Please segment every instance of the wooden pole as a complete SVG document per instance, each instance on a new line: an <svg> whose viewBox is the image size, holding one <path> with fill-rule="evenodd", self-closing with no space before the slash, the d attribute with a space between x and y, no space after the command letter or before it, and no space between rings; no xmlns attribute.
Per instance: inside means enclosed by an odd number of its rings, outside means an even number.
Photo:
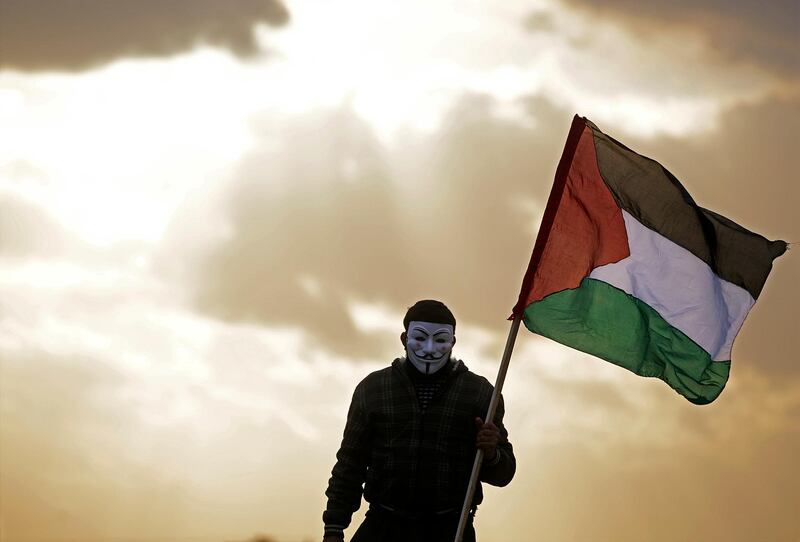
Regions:
<svg viewBox="0 0 800 542"><path fill-rule="evenodd" d="M517 314L513 318L495 385L486 416L483 421L487 422L493 420L500 398L501 393L514 345L521 321L521 315ZM477 486L479 473L483 460L483 450L478 449L476 455L471 475L454 542L462 542L464 532L469 512L471 508L474 495Z"/></svg>

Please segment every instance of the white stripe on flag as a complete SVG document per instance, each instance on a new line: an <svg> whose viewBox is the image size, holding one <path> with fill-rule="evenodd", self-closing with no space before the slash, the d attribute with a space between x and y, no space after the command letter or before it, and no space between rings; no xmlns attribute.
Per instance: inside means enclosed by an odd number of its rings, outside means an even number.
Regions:
<svg viewBox="0 0 800 542"><path fill-rule="evenodd" d="M755 301L746 290L718 277L707 264L679 245L644 226L623 209L623 216L627 232L631 255L623 260L594 269L589 277L609 283L646 303L655 310L671 325L684 333L710 354L714 361L730 360L733 342L744 320Z"/></svg>

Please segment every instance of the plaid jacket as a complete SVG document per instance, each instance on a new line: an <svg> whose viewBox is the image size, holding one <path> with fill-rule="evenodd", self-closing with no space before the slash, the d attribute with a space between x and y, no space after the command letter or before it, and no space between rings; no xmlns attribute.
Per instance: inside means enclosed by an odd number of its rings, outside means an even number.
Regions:
<svg viewBox="0 0 800 542"><path fill-rule="evenodd" d="M352 515L360 506L362 491L366 501L413 513L460 509L463 504L476 451L474 418L486 415L494 387L484 378L473 373L458 359L442 369L448 372L440 389L424 413L420 409L412 382L406 371L406 359L395 359L390 367L371 373L359 383L354 392L341 445L326 493L328 501L323 517L327 532L341 532L350 524ZM513 450L503 423L504 405L501 397L494 420L501 433L501 441L497 448L498 457L492 464L483 464L479 479L492 485L503 486L511 482L516 466ZM473 503L476 507L482 500L482 488L478 485Z"/></svg>

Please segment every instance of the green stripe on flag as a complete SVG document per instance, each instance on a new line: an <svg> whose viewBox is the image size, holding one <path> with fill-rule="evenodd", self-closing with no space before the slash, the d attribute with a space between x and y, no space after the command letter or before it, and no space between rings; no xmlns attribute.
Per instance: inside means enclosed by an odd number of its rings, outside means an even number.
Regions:
<svg viewBox="0 0 800 542"><path fill-rule="evenodd" d="M722 391L727 381L730 369L730 361L712 361L710 355L682 332L669 324L650 306L621 290L602 281L586 278L578 288L558 292L528 306L524 311L523 320L529 330L571 347L599 357L643 376L660 378L694 404L707 404L714 400Z"/></svg>

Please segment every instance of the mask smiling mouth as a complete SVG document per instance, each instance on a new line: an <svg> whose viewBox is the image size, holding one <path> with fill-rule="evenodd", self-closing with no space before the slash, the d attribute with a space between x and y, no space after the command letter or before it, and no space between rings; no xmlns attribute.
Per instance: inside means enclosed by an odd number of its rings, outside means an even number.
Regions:
<svg viewBox="0 0 800 542"><path fill-rule="evenodd" d="M440 359L445 355L441 354L437 356L436 354L428 354L420 355L422 354L417 354L417 355L420 359L425 360L436 361Z"/></svg>

